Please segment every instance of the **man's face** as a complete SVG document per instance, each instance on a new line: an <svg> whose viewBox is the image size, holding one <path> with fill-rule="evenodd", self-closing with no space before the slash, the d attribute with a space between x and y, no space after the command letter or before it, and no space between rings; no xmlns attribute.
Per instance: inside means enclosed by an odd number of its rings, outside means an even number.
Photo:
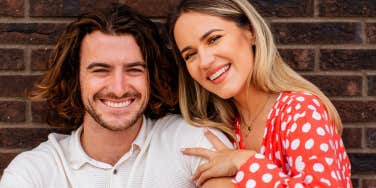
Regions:
<svg viewBox="0 0 376 188"><path fill-rule="evenodd" d="M148 70L140 49L133 36L127 34L118 36L103 34L99 30L85 36L82 42L80 54L80 84L82 101L85 107L84 124L98 124L107 129L114 131L118 131L125 130L133 125L142 123L142 116L149 99L149 91Z"/></svg>

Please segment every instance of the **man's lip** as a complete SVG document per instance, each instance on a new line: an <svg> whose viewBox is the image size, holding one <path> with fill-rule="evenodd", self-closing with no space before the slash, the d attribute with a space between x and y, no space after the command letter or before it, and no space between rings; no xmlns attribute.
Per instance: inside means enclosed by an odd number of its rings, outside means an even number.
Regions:
<svg viewBox="0 0 376 188"><path fill-rule="evenodd" d="M111 99L103 98L99 100L102 100L100 101L107 102L105 101L110 102L117 103L126 102L130 100L134 100L134 98L120 99Z"/></svg>
<svg viewBox="0 0 376 188"><path fill-rule="evenodd" d="M132 104L134 100L134 99L121 100L117 99L113 100L115 99L102 99L100 100L105 106L113 108L125 108Z"/></svg>

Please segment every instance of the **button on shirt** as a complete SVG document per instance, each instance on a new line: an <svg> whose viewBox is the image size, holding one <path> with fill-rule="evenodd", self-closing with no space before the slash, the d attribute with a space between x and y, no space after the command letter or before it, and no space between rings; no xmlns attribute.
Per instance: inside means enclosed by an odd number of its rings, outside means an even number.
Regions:
<svg viewBox="0 0 376 188"><path fill-rule="evenodd" d="M70 143L66 145L68 152L70 149L70 159L72 166L72 175L79 186L78 187L108 188L125 187L127 186L128 180L131 170L138 155L145 141L146 137L148 131L147 126L142 126L136 138L133 142L129 151L124 155L121 158L114 166L103 162L98 161L89 157L84 151L80 143L80 136L83 128L80 128L72 134L73 135L69 141ZM137 174L140 175L133 178L140 180L140 184L142 180L143 168L144 163L141 163Z"/></svg>

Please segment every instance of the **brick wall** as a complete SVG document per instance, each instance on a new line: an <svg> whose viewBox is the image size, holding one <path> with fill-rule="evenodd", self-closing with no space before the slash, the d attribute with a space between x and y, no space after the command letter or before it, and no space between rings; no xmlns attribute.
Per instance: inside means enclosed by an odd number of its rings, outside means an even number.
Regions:
<svg viewBox="0 0 376 188"><path fill-rule="evenodd" d="M376 116L376 0L370 0L266 0L251 0L255 7L269 20L282 55L292 67L321 88L332 100L339 111L344 123L343 139L352 162L354 187L376 187ZM14 156L20 152L30 149L45 140L49 132L69 132L60 128L51 128L45 122L47 112L44 102L31 102L26 97L35 81L39 80L41 75L46 69L46 61L59 35L66 24L79 14L93 7L109 7L112 2L119 2L129 4L152 18L157 22L163 22L168 8L174 6L177 0L53 0L0 0L0 174Z"/></svg>

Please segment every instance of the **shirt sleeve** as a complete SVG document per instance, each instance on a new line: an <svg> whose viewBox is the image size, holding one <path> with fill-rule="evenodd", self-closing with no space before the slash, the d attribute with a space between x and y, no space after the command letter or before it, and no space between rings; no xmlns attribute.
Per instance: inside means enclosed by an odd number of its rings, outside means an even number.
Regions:
<svg viewBox="0 0 376 188"><path fill-rule="evenodd" d="M28 165L26 164L28 161L24 159L22 154L21 154L14 159L4 171L2 177L0 181L0 187L3 188L35 188L39 187L32 179L33 175L27 173L31 171L30 167L33 165L32 164ZM38 171L34 171L34 176L37 172Z"/></svg>
<svg viewBox="0 0 376 188"><path fill-rule="evenodd" d="M351 181L350 177L351 173L350 166L350 162L345 151L343 143L340 136L331 120L329 119L327 110L317 97L312 95L308 96L297 96L290 105L286 107L285 115L281 119L281 137L283 150L281 157L285 159L285 169L283 169L268 158L261 154L257 154L251 157L246 163L242 165L233 181L237 187L309 187L351 187Z"/></svg>

